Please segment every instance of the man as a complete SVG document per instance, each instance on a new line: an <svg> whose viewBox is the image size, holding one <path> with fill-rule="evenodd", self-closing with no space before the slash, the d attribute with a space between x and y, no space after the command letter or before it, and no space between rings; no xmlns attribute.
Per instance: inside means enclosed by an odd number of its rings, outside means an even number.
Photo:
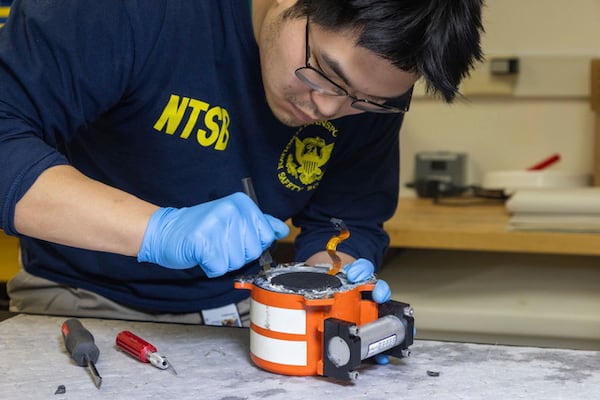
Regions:
<svg viewBox="0 0 600 400"><path fill-rule="evenodd" d="M349 227L352 236L339 246L348 277L355 281L367 278L379 267L389 240L381 226L395 211L398 188L398 133L414 82L422 76L430 90L451 102L459 84L480 55L481 0L255 0L249 3L236 0L159 0L51 1L17 0L0 35L0 218L3 231L20 237L24 271L9 283L12 311L195 323L207 323L232 309L247 314L246 292L233 290L233 278L256 273L259 254L289 232L283 221L290 217L302 231L296 241L297 259L312 264L330 262L324 244L336 232L329 219L342 218ZM244 177L252 177L261 210L241 190ZM386 301L390 295L388 286L380 280L373 294L376 301Z"/></svg>

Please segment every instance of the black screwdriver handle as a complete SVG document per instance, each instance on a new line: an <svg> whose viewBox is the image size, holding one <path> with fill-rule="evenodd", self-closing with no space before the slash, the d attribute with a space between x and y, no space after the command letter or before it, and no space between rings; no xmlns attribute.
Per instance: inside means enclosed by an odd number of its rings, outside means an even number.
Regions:
<svg viewBox="0 0 600 400"><path fill-rule="evenodd" d="M96 363L99 357L99 349L95 344L93 335L83 326L79 320L75 319L69 319L64 322L61 328L66 348L73 360L80 366L84 367L88 366L88 362Z"/></svg>

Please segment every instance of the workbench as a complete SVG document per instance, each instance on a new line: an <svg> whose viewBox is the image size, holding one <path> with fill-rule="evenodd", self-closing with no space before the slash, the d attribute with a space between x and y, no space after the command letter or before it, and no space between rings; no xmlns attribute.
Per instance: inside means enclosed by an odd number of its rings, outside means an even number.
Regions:
<svg viewBox="0 0 600 400"><path fill-rule="evenodd" d="M93 334L101 353L96 366L103 378L101 389L95 387L86 369L78 366L70 359L65 349L60 329L65 317L18 315L0 323L0 396L4 399L142 399L269 399L302 400L319 398L360 399L535 399L597 399L600 392L600 352L501 346L431 341L417 341L412 347L412 356L402 359L393 359L386 367L365 362L361 367L359 378L351 383L343 383L320 377L297 377L278 375L261 370L252 364L249 355L249 330L245 328L215 327L89 319L79 319ZM177 376L136 360L115 348L114 339L121 330L130 330L156 346L159 353L166 356L178 372ZM65 385L65 394L54 394L59 385Z"/></svg>

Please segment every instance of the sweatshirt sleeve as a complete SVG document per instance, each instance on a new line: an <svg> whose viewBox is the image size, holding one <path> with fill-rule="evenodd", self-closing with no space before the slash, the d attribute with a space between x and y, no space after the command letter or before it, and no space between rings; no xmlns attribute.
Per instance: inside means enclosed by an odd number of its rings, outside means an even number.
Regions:
<svg viewBox="0 0 600 400"><path fill-rule="evenodd" d="M301 262L317 252L325 250L324 246L331 237L339 233L330 221L331 218L341 218L349 228L350 237L338 245L337 250L348 254L356 258L370 259L378 270L389 244L389 238L383 227L383 223L391 217L396 210L399 186L399 131L403 119L402 115L362 115L351 117L355 122L351 122L352 130L344 133L343 142L336 145L333 163L329 166L321 183L307 207L293 219L293 223L302 229L296 240L296 257Z"/></svg>
<svg viewBox="0 0 600 400"><path fill-rule="evenodd" d="M141 51L133 46L130 12L127 8L129 2L112 0L68 0L62 1L18 0L13 3L8 21L0 30L0 227L8 234L17 235L14 226L14 212L16 204L43 171L53 166L69 163L67 159L60 151L62 144L67 143L78 132L119 101L127 93L127 85L136 68L135 60Z"/></svg>

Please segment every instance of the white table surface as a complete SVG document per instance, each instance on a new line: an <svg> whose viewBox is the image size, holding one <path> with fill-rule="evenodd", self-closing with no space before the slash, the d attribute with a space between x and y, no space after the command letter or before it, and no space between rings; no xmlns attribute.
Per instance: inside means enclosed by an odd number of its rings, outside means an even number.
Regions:
<svg viewBox="0 0 600 400"><path fill-rule="evenodd" d="M600 399L600 352L485 345L448 342L418 341L411 347L412 356L401 360L393 359L386 367L363 362L358 380L346 384L319 377L293 377L274 374L258 369L249 358L249 330L242 328L228 328L89 319L79 319L93 334L101 352L97 367L104 380L100 390L95 387L86 369L75 365L65 351L60 328L66 317L19 315L0 323L0 399L113 399L218 399L222 400L267 399L301 400L314 399L505 399ZM178 371L178 376L137 361L115 348L114 339L121 330L129 330L155 345L160 353L166 356ZM59 385L66 385L66 394L54 394ZM428 376L427 370L440 372L438 377Z"/></svg>

